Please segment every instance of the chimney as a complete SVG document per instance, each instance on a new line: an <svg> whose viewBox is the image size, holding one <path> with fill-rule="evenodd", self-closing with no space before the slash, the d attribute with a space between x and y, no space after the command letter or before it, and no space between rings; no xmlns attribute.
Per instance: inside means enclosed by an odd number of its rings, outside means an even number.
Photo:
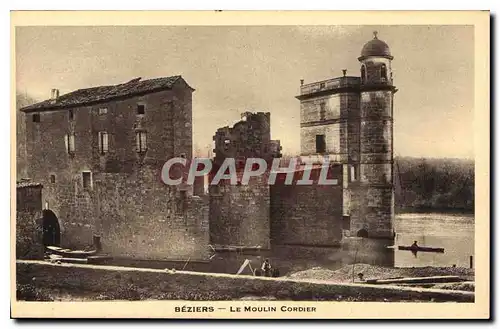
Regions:
<svg viewBox="0 0 500 329"><path fill-rule="evenodd" d="M345 77L347 72L346 68L345 70L344 68L342 71L343 73L344 78Z"/></svg>
<svg viewBox="0 0 500 329"><path fill-rule="evenodd" d="M51 100L55 100L54 101L58 99L59 97L59 89L51 89Z"/></svg>
<svg viewBox="0 0 500 329"><path fill-rule="evenodd" d="M304 84L304 79L301 79L300 81L300 85L303 86Z"/></svg>

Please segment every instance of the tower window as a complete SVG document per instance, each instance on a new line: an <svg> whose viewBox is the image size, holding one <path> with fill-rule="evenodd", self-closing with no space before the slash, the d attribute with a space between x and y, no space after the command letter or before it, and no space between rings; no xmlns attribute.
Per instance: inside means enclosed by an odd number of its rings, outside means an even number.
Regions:
<svg viewBox="0 0 500 329"><path fill-rule="evenodd" d="M381 79L382 81L386 81L387 79L387 69L385 64L382 64L381 69Z"/></svg>
<svg viewBox="0 0 500 329"><path fill-rule="evenodd" d="M56 182L56 178L54 174L51 174L50 177L50 183L54 184Z"/></svg>
<svg viewBox="0 0 500 329"><path fill-rule="evenodd" d="M353 165L351 165L350 168L350 180L351 182L355 182L357 179L357 170L356 170L357 168Z"/></svg>
<svg viewBox="0 0 500 329"><path fill-rule="evenodd" d="M108 152L108 133L104 131L102 131L98 133L98 142L99 152L100 154L104 154Z"/></svg>
<svg viewBox="0 0 500 329"><path fill-rule="evenodd" d="M362 65L361 68L361 83L365 83L366 79L366 70L365 65Z"/></svg>
<svg viewBox="0 0 500 329"><path fill-rule="evenodd" d="M323 101L320 105L320 120L325 120L326 114L326 105Z"/></svg>
<svg viewBox="0 0 500 329"><path fill-rule="evenodd" d="M75 137L72 133L71 135L67 134L66 136L65 134L65 142L66 150L68 154L73 154L75 151Z"/></svg>
<svg viewBox="0 0 500 329"><path fill-rule="evenodd" d="M316 153L325 153L326 151L326 146L325 135L316 135Z"/></svg>
<svg viewBox="0 0 500 329"><path fill-rule="evenodd" d="M138 104L137 107L137 113L138 115L142 115L145 114L145 105L141 104Z"/></svg>
<svg viewBox="0 0 500 329"><path fill-rule="evenodd" d="M33 113L32 120L34 122L39 123L40 121L40 114L36 113L34 115Z"/></svg>
<svg viewBox="0 0 500 329"><path fill-rule="evenodd" d="M82 172L82 184L84 189L90 189L92 186L92 179L91 172L87 171L83 171L85 172Z"/></svg>
<svg viewBox="0 0 500 329"><path fill-rule="evenodd" d="M74 113L72 109L70 109L68 113L69 117L69 120L72 121L74 120Z"/></svg>
<svg viewBox="0 0 500 329"><path fill-rule="evenodd" d="M142 153L146 152L147 150L147 132L143 131L139 131L137 132L136 133L136 146L137 152Z"/></svg>

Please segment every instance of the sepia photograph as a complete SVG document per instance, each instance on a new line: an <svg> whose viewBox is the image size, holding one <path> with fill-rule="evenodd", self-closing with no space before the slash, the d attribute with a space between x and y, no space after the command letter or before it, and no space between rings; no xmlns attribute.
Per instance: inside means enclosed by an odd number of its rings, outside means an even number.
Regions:
<svg viewBox="0 0 500 329"><path fill-rule="evenodd" d="M345 307L344 317L354 305L364 305L351 317L376 316L371 307L388 311L410 307L425 318L426 310L441 312L438 317L489 317L489 12L463 12L459 14L403 13L364 12L338 13L242 13L223 12L150 14L142 13L60 13L54 16L16 11L12 15L12 116L15 145L12 156L12 300L14 317L128 317L119 308L139 309L142 317L179 318L339 318L332 308ZM71 22L79 14L87 23ZM53 311L61 305L72 311Z"/></svg>

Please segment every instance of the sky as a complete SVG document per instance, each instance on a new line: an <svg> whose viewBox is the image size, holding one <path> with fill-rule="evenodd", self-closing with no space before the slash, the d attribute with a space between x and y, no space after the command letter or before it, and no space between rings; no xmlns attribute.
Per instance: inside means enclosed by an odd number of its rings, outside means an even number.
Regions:
<svg viewBox="0 0 500 329"><path fill-rule="evenodd" d="M295 97L299 94L300 78L308 83L340 76L345 68L348 75L359 75L360 64L357 59L364 44L373 38L373 31L378 31L378 37L389 45L394 59L392 63L394 83L398 90L394 99L394 150L396 156L464 158L474 159L474 28L469 26L386 26L331 25L327 26L194 26L20 27L16 27L16 85L18 93L25 93L40 101L49 98L51 88L58 88L62 94L81 88L122 83L136 77L149 78L180 75L196 90L193 94L193 142L197 151L205 154L212 146L212 137L218 128L236 123L244 111L271 112L271 134L273 139L280 139L284 154L295 155L300 154L300 103Z"/></svg>

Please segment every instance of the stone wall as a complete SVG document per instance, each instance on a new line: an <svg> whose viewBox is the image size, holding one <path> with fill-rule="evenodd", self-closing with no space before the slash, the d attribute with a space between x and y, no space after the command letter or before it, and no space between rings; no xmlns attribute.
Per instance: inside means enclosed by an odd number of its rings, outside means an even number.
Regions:
<svg viewBox="0 0 500 329"><path fill-rule="evenodd" d="M201 198L165 185L159 179L159 172L154 168L145 168L133 174L101 173L94 176L93 186L91 190L84 189L76 182L73 189L69 186L59 186L49 191L59 196L50 207L58 217L61 227L61 242L64 247L79 248L92 245L94 236L99 236L103 251L114 256L138 258L180 260L189 258L194 259L206 259L208 254L208 203Z"/></svg>
<svg viewBox="0 0 500 329"><path fill-rule="evenodd" d="M44 251L44 247L42 241L42 210L35 212L17 211L16 214L16 259L43 259Z"/></svg>
<svg viewBox="0 0 500 329"><path fill-rule="evenodd" d="M343 214L343 203L342 170L341 166L336 166L332 173L334 178L338 179L338 185L318 185L316 181L315 185L292 185L276 184L271 187L271 240L273 245L334 246L338 246L342 238Z"/></svg>
<svg viewBox="0 0 500 329"><path fill-rule="evenodd" d="M42 184L19 182L16 191L16 259L43 259L44 249L42 241Z"/></svg>
<svg viewBox="0 0 500 329"><path fill-rule="evenodd" d="M219 185L209 185L210 205L210 240L212 244L221 245L260 246L265 249L270 248L270 191L266 175L251 178L248 185L230 185L228 181L221 181Z"/></svg>

